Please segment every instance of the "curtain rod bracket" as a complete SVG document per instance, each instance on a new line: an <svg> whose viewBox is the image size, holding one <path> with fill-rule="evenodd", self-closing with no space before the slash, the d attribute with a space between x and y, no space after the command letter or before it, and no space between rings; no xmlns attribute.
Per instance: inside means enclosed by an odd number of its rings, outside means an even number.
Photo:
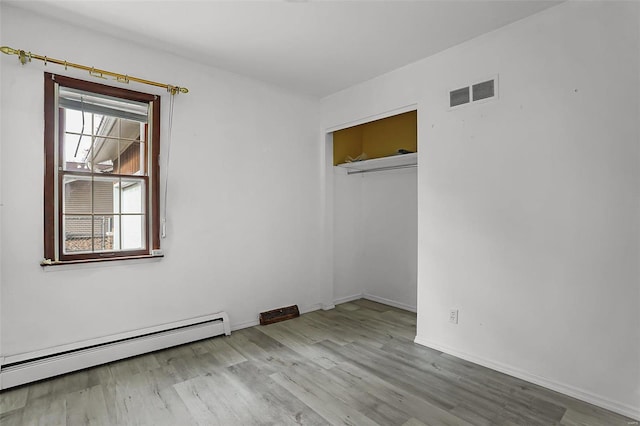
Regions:
<svg viewBox="0 0 640 426"><path fill-rule="evenodd" d="M106 79L103 74L102 72L95 71L95 67L92 67L90 71L89 72L90 75L97 78Z"/></svg>
<svg viewBox="0 0 640 426"><path fill-rule="evenodd" d="M117 76L115 77L116 81L127 84L129 84L130 79L129 81L128 75L123 75L125 76Z"/></svg>

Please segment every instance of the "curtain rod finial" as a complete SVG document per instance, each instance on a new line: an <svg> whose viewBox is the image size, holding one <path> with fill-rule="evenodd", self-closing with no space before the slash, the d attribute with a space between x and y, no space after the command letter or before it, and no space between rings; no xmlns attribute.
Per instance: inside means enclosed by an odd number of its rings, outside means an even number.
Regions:
<svg viewBox="0 0 640 426"><path fill-rule="evenodd" d="M30 51L28 54L23 50L17 50L7 46L2 46L0 49L1 52L7 54L13 54L18 55L19 58L18 58L22 65L26 64L28 57L28 61L31 61L31 55Z"/></svg>
<svg viewBox="0 0 640 426"><path fill-rule="evenodd" d="M20 52L7 46L2 46L0 49L1 52L7 54L17 54Z"/></svg>
<svg viewBox="0 0 640 426"><path fill-rule="evenodd" d="M190 91L186 88L184 87L175 86L171 85L167 85L167 90L171 95L175 95L179 93L187 93Z"/></svg>

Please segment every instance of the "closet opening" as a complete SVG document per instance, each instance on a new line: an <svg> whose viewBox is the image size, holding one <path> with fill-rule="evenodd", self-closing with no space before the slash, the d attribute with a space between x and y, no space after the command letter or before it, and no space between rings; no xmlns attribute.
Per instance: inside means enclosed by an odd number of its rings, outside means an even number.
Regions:
<svg viewBox="0 0 640 426"><path fill-rule="evenodd" d="M327 165L330 177L332 210L333 296L336 304L363 297L378 302L415 312L417 301L417 183L418 150L417 137L417 112L414 108L407 111L336 130L327 135Z"/></svg>

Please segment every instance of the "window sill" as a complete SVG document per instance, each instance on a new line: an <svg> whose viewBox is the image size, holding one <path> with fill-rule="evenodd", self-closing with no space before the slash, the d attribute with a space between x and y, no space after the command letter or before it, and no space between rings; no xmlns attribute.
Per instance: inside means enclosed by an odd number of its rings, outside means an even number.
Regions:
<svg viewBox="0 0 640 426"><path fill-rule="evenodd" d="M90 259L67 261L58 261L56 262L44 260L40 263L44 270L58 270L69 269L66 267L74 267L96 265L103 265L106 263L112 263L125 262L151 260L157 260L163 258L165 254L157 254L155 255L141 255L121 257L108 257L96 259Z"/></svg>

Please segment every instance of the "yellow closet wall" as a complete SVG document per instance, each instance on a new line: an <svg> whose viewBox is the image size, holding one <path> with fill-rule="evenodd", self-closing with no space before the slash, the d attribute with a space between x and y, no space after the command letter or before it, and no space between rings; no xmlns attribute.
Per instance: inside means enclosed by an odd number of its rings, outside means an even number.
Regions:
<svg viewBox="0 0 640 426"><path fill-rule="evenodd" d="M362 138L363 130L361 125L334 132L333 137L333 148L334 165L346 162L346 157L349 156L353 159L362 153Z"/></svg>
<svg viewBox="0 0 640 426"><path fill-rule="evenodd" d="M400 148L413 152L417 152L417 110L405 113L337 131L333 133L334 165L345 163L347 155L354 158L364 152L368 159L378 158L395 155Z"/></svg>

